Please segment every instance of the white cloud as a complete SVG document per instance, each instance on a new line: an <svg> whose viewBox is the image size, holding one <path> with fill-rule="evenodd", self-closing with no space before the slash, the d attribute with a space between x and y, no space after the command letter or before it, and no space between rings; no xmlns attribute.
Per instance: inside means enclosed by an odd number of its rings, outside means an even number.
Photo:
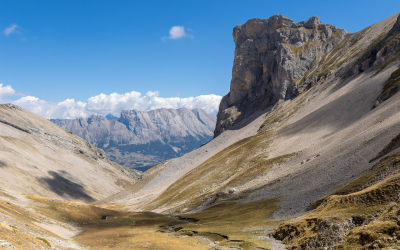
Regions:
<svg viewBox="0 0 400 250"><path fill-rule="evenodd" d="M24 95L23 94L15 90L9 85L3 87L3 85L4 84L0 83L0 101L3 101L3 98L10 96L20 95Z"/></svg>
<svg viewBox="0 0 400 250"><path fill-rule="evenodd" d="M89 116L93 114L105 115L110 114L119 117L121 111L134 109L142 111L163 108L187 108L189 109L200 108L211 114L216 114L218 110L220 101L222 97L217 95L204 95L186 98L174 97L167 98L159 97L159 91L154 92L150 91L143 96L139 92L133 91L123 94L113 93L109 95L103 94L91 97L85 102L77 102L73 99L68 99L62 102L56 103L50 102L31 96L25 96L13 102L23 108L46 118L62 118L69 119Z"/></svg>
<svg viewBox="0 0 400 250"><path fill-rule="evenodd" d="M169 34L169 36L167 37L163 37L162 40L165 41L167 40L165 39L178 39L182 38L186 36L189 36L191 38L195 38L191 35L188 35L185 31L185 30L184 26L174 26L170 29ZM191 29L187 29L188 31L192 31Z"/></svg>
<svg viewBox="0 0 400 250"><path fill-rule="evenodd" d="M8 26L3 32L6 36L8 36L13 33L19 33L21 32L17 29L21 29L21 27L16 24L12 24Z"/></svg>
<svg viewBox="0 0 400 250"><path fill-rule="evenodd" d="M185 29L183 26L174 26L170 29L169 34L170 34L169 38L172 39L178 39L183 37L186 36Z"/></svg>

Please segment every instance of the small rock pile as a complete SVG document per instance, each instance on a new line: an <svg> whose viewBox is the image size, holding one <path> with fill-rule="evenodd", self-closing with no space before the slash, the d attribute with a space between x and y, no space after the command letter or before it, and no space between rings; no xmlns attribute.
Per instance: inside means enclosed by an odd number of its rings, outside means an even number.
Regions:
<svg viewBox="0 0 400 250"><path fill-rule="evenodd" d="M0 240L0 247L8 249L17 249L9 242L4 240Z"/></svg>

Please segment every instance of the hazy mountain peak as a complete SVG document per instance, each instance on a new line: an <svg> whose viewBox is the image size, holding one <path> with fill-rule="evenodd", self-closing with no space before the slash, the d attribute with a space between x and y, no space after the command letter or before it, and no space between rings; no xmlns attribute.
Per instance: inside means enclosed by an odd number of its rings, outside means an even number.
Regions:
<svg viewBox="0 0 400 250"><path fill-rule="evenodd" d="M189 152L203 144L209 141L212 137L215 126L216 116L212 115L208 115L205 111L198 109L190 110L186 108L174 109L167 109L164 108L147 111L131 110L123 110L119 119L109 119L115 117L110 115L107 117L97 115L93 115L87 118L81 118L72 120L64 119L52 119L51 121L64 128L71 131L84 139L105 150L108 156L113 160L123 165L131 167L136 167L153 166L168 159L177 157Z"/></svg>
<svg viewBox="0 0 400 250"><path fill-rule="evenodd" d="M105 116L107 120L118 120L119 118L111 114L109 114Z"/></svg>

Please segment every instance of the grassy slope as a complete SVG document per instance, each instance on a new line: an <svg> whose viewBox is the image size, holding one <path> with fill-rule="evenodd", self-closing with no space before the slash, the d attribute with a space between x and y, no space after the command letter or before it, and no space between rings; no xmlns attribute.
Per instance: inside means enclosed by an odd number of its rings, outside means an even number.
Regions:
<svg viewBox="0 0 400 250"><path fill-rule="evenodd" d="M240 247L242 249L252 249L256 247L260 247L269 248L270 245L268 240L261 240L265 235L265 228L274 226L278 223L272 219L273 212L277 210L279 199L263 200L244 204L239 200L235 200L221 203L217 205L197 213L180 215L181 217L197 222L193 223L178 225L182 228L174 234L179 235L204 236L214 241L218 241L220 246Z"/></svg>
<svg viewBox="0 0 400 250"><path fill-rule="evenodd" d="M149 212L125 212L122 205L97 206L76 202L59 201L49 198L34 196L27 196L35 203L34 212L0 200L0 212L7 214L19 221L19 225L7 225L0 222L1 239L10 241L18 249L25 249L32 248L32 244L38 247L48 248L47 241L53 246L58 247L53 240L58 237L34 224L36 222L44 222L38 214L66 223L77 226L81 232L73 238L75 242L88 249L200 249L210 249L210 242L214 242L219 246L239 247L246 250L261 247L265 249L270 249L270 243L268 239L259 239L265 237L265 227L275 226L277 222L270 221L273 213L278 207L279 199L258 201L244 204L239 200L230 201L196 213L179 217L172 217ZM21 225L44 233L37 238L37 234L19 229ZM102 215L109 215L109 220L101 220ZM52 239L42 235L51 235Z"/></svg>
<svg viewBox="0 0 400 250"><path fill-rule="evenodd" d="M57 201L53 201L48 198L33 196L29 196L33 200L39 205L34 209L58 221L72 223L80 229L81 233L74 238L75 242L90 249L107 249L111 248L120 249L180 249L181 247L185 249L208 249L209 247L206 241L193 238L186 238L182 239L157 231L162 226L168 224L177 224L182 223L179 219L149 212L137 213L123 211L123 206L114 205L106 207L102 207L75 202ZM101 220L102 215L109 215L109 220Z"/></svg>
<svg viewBox="0 0 400 250"><path fill-rule="evenodd" d="M157 208L169 209L174 212L188 212L195 208L212 196L226 192L231 188L240 187L255 178L267 174L274 166L278 166L297 154L296 152L272 158L269 158L268 151L274 137L277 121L282 123L300 109L305 102L307 90L292 102L266 114L265 120L256 135L243 139L231 145L215 155L182 177L168 188L163 194L149 204L144 207L144 210L151 210Z"/></svg>
<svg viewBox="0 0 400 250"><path fill-rule="evenodd" d="M272 140L273 135L272 131L266 131L240 141L233 144L211 158L185 175L172 185L157 199L145 207L146 211L161 207L168 208L173 208L173 212L187 212L195 208L213 195L226 193L229 188L239 187L250 181L254 178L268 173L275 164L279 164L296 154L286 155L270 159L268 159L267 149ZM179 207L175 207L180 204L184 204Z"/></svg>
<svg viewBox="0 0 400 250"><path fill-rule="evenodd" d="M34 223L37 222L37 217L35 213L22 207L17 205L12 202L7 202L1 199L1 196L6 196L8 200L14 198L4 193L0 188L0 214L10 218L5 221L0 221L0 240L4 240L10 242L17 249L21 249L40 248L47 249L48 245L44 241L39 239L31 234L30 232L34 231L35 235L42 234L48 234L54 236L49 232L35 225ZM18 224L14 223L18 221Z"/></svg>
<svg viewBox="0 0 400 250"><path fill-rule="evenodd" d="M123 207L117 204L100 206L75 202L61 201L53 201L47 198L28 196L39 204L35 209L40 213L62 222L76 223L82 231L75 239L77 243L94 249L112 247L119 249L128 247L134 249L181 249L185 247L189 249L209 249L210 245L202 236L212 241L218 241L220 246L235 246L244 249L252 249L256 247L268 247L268 240L260 240L255 236L265 236L264 228L276 225L276 222L270 220L272 214L277 208L278 199L272 200L265 200L244 204L239 200L232 200L197 213L185 216L199 220L195 223L187 224L178 219L153 213L140 213L124 212ZM273 134L268 122L274 123L276 119L269 119L257 135L235 143L182 178L167 191L172 196L161 196L160 204L175 204L182 200L190 202L193 208L202 203L204 199L215 194L221 194L224 188L239 186L262 174L267 173L276 164L280 164L295 154L291 154L269 159L265 152L272 140ZM217 185L218 190L207 190L198 200L186 200L197 192L201 186L206 187L212 185L214 181L225 182L224 186ZM175 236L156 231L163 228L179 224L179 230L174 231ZM182 190L182 185L186 181L196 183L189 188ZM101 216L106 214L110 215L111 220L104 221L100 220ZM180 238L191 233L193 237ZM226 162L228 158L233 160ZM230 178L233 174L234 178Z"/></svg>
<svg viewBox="0 0 400 250"><path fill-rule="evenodd" d="M153 213L140 213L124 212L123 207L117 204L100 206L75 202L59 201L53 201L47 198L28 196L39 204L35 209L40 213L62 222L77 223L82 232L75 238L76 242L94 249L112 247L119 249L128 247L134 249L182 249L182 245L188 249L209 249L210 245L202 236L212 241L218 241L220 246L235 246L244 249L252 249L257 246L266 248L269 244L268 240L256 238L259 236L265 236L265 227L276 226L276 222L271 219L272 213L276 210L279 199L265 200L243 204L240 199L227 201L202 211L184 216L196 219L196 223L187 224L178 219ZM286 155L270 159L265 153L271 143L273 135L270 124L275 122L276 115L273 119L267 119L259 133L255 136L240 141L227 148L182 178L167 191L170 196L161 196L160 204L175 204L182 200L194 205L188 209L194 208L212 195L222 195L218 198L224 198L224 188L239 186L262 174L268 173L274 165L282 163L296 154ZM220 186L215 190L210 190L195 200L190 200L200 187L206 187L212 185L214 181L225 182L224 186ZM175 236L156 231L175 224L180 230L174 231ZM187 181L195 183L191 187L181 190L182 184ZM106 214L110 215L111 220L104 221L100 220L101 216ZM191 234L192 237L180 238ZM280 115L278 119L284 119ZM134 226L130 225L134 220ZM231 160L227 162L228 156ZM233 174L234 178L230 178Z"/></svg>
<svg viewBox="0 0 400 250"><path fill-rule="evenodd" d="M400 189L400 152L395 152L383 159L378 163L369 171L354 181L343 187L331 195L311 205L311 208L316 208L313 212L300 220L293 222L286 222L279 226L272 234L276 238L283 241L294 249L315 249L325 246L334 246L341 249L366 249L375 243L380 246L395 246L400 243L393 239L389 240L394 235L400 235L400 221L398 216L400 215L399 193Z"/></svg>
<svg viewBox="0 0 400 250"><path fill-rule="evenodd" d="M74 238L75 242L90 249L107 249L111 248L120 249L210 249L210 242L214 242L219 246L239 247L246 250L261 247L265 249L270 249L270 243L268 239L261 239L257 237L265 238L265 227L275 226L277 222L271 220L273 212L278 208L279 199L258 201L244 204L239 200L230 201L199 212L178 217L173 217L147 212L137 213L123 211L123 206L113 205L113 209L75 202L55 201L45 197L29 196L38 204L35 210L52 218L61 221L75 224L82 232ZM110 220L101 220L101 215L109 215Z"/></svg>
<svg viewBox="0 0 400 250"><path fill-rule="evenodd" d="M0 216L7 216L11 219L12 223L3 221L0 222L0 240L4 240L9 242L17 249L49 249L50 245L59 249L65 249L53 241L60 238L58 236L42 228L34 223L45 223L47 220L43 217L48 217L64 223L68 223L77 227L82 232L74 238L74 242L78 243L88 249L107 249L111 248L120 249L197 249L201 250L210 248L208 242L202 239L190 238L182 238L159 232L159 228L166 225L183 223L179 219L148 212L139 213L123 212L123 206L117 205L102 207L77 202L59 201L49 198L34 196L28 196L35 204L34 210L21 207L11 202L3 201L1 197L7 196L7 201L13 198L0 190ZM101 220L102 215L109 215L110 220Z"/></svg>

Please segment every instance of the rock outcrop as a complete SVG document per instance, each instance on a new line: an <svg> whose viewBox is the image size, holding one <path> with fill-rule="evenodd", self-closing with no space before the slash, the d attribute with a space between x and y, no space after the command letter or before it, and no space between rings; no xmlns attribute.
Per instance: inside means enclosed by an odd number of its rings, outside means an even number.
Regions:
<svg viewBox="0 0 400 250"><path fill-rule="evenodd" d="M235 53L230 91L222 100L220 105L215 132L215 137L239 121L247 117L256 110L264 109L282 100L294 98L307 87L302 80L306 72L319 64L325 54L329 52L344 39L347 33L346 31L330 24L322 24L319 18L314 16L307 21L296 23L283 15L276 15L266 19L251 19L244 24L236 26L233 31L233 36L235 44Z"/></svg>
<svg viewBox="0 0 400 250"><path fill-rule="evenodd" d="M394 25L392 29L394 32L399 32L400 30L400 16L398 16L397 21Z"/></svg>
<svg viewBox="0 0 400 250"><path fill-rule="evenodd" d="M212 139L213 131L215 127L216 116L206 114L203 110L199 109L190 110L182 108L180 109L160 109L148 111L126 110L122 111L119 120L109 116L105 117L97 115L93 115L87 118L72 119L51 119L52 122L70 131L84 139L105 150L108 157L122 165L143 170L145 170L159 163L172 158L178 157L195 149Z"/></svg>

